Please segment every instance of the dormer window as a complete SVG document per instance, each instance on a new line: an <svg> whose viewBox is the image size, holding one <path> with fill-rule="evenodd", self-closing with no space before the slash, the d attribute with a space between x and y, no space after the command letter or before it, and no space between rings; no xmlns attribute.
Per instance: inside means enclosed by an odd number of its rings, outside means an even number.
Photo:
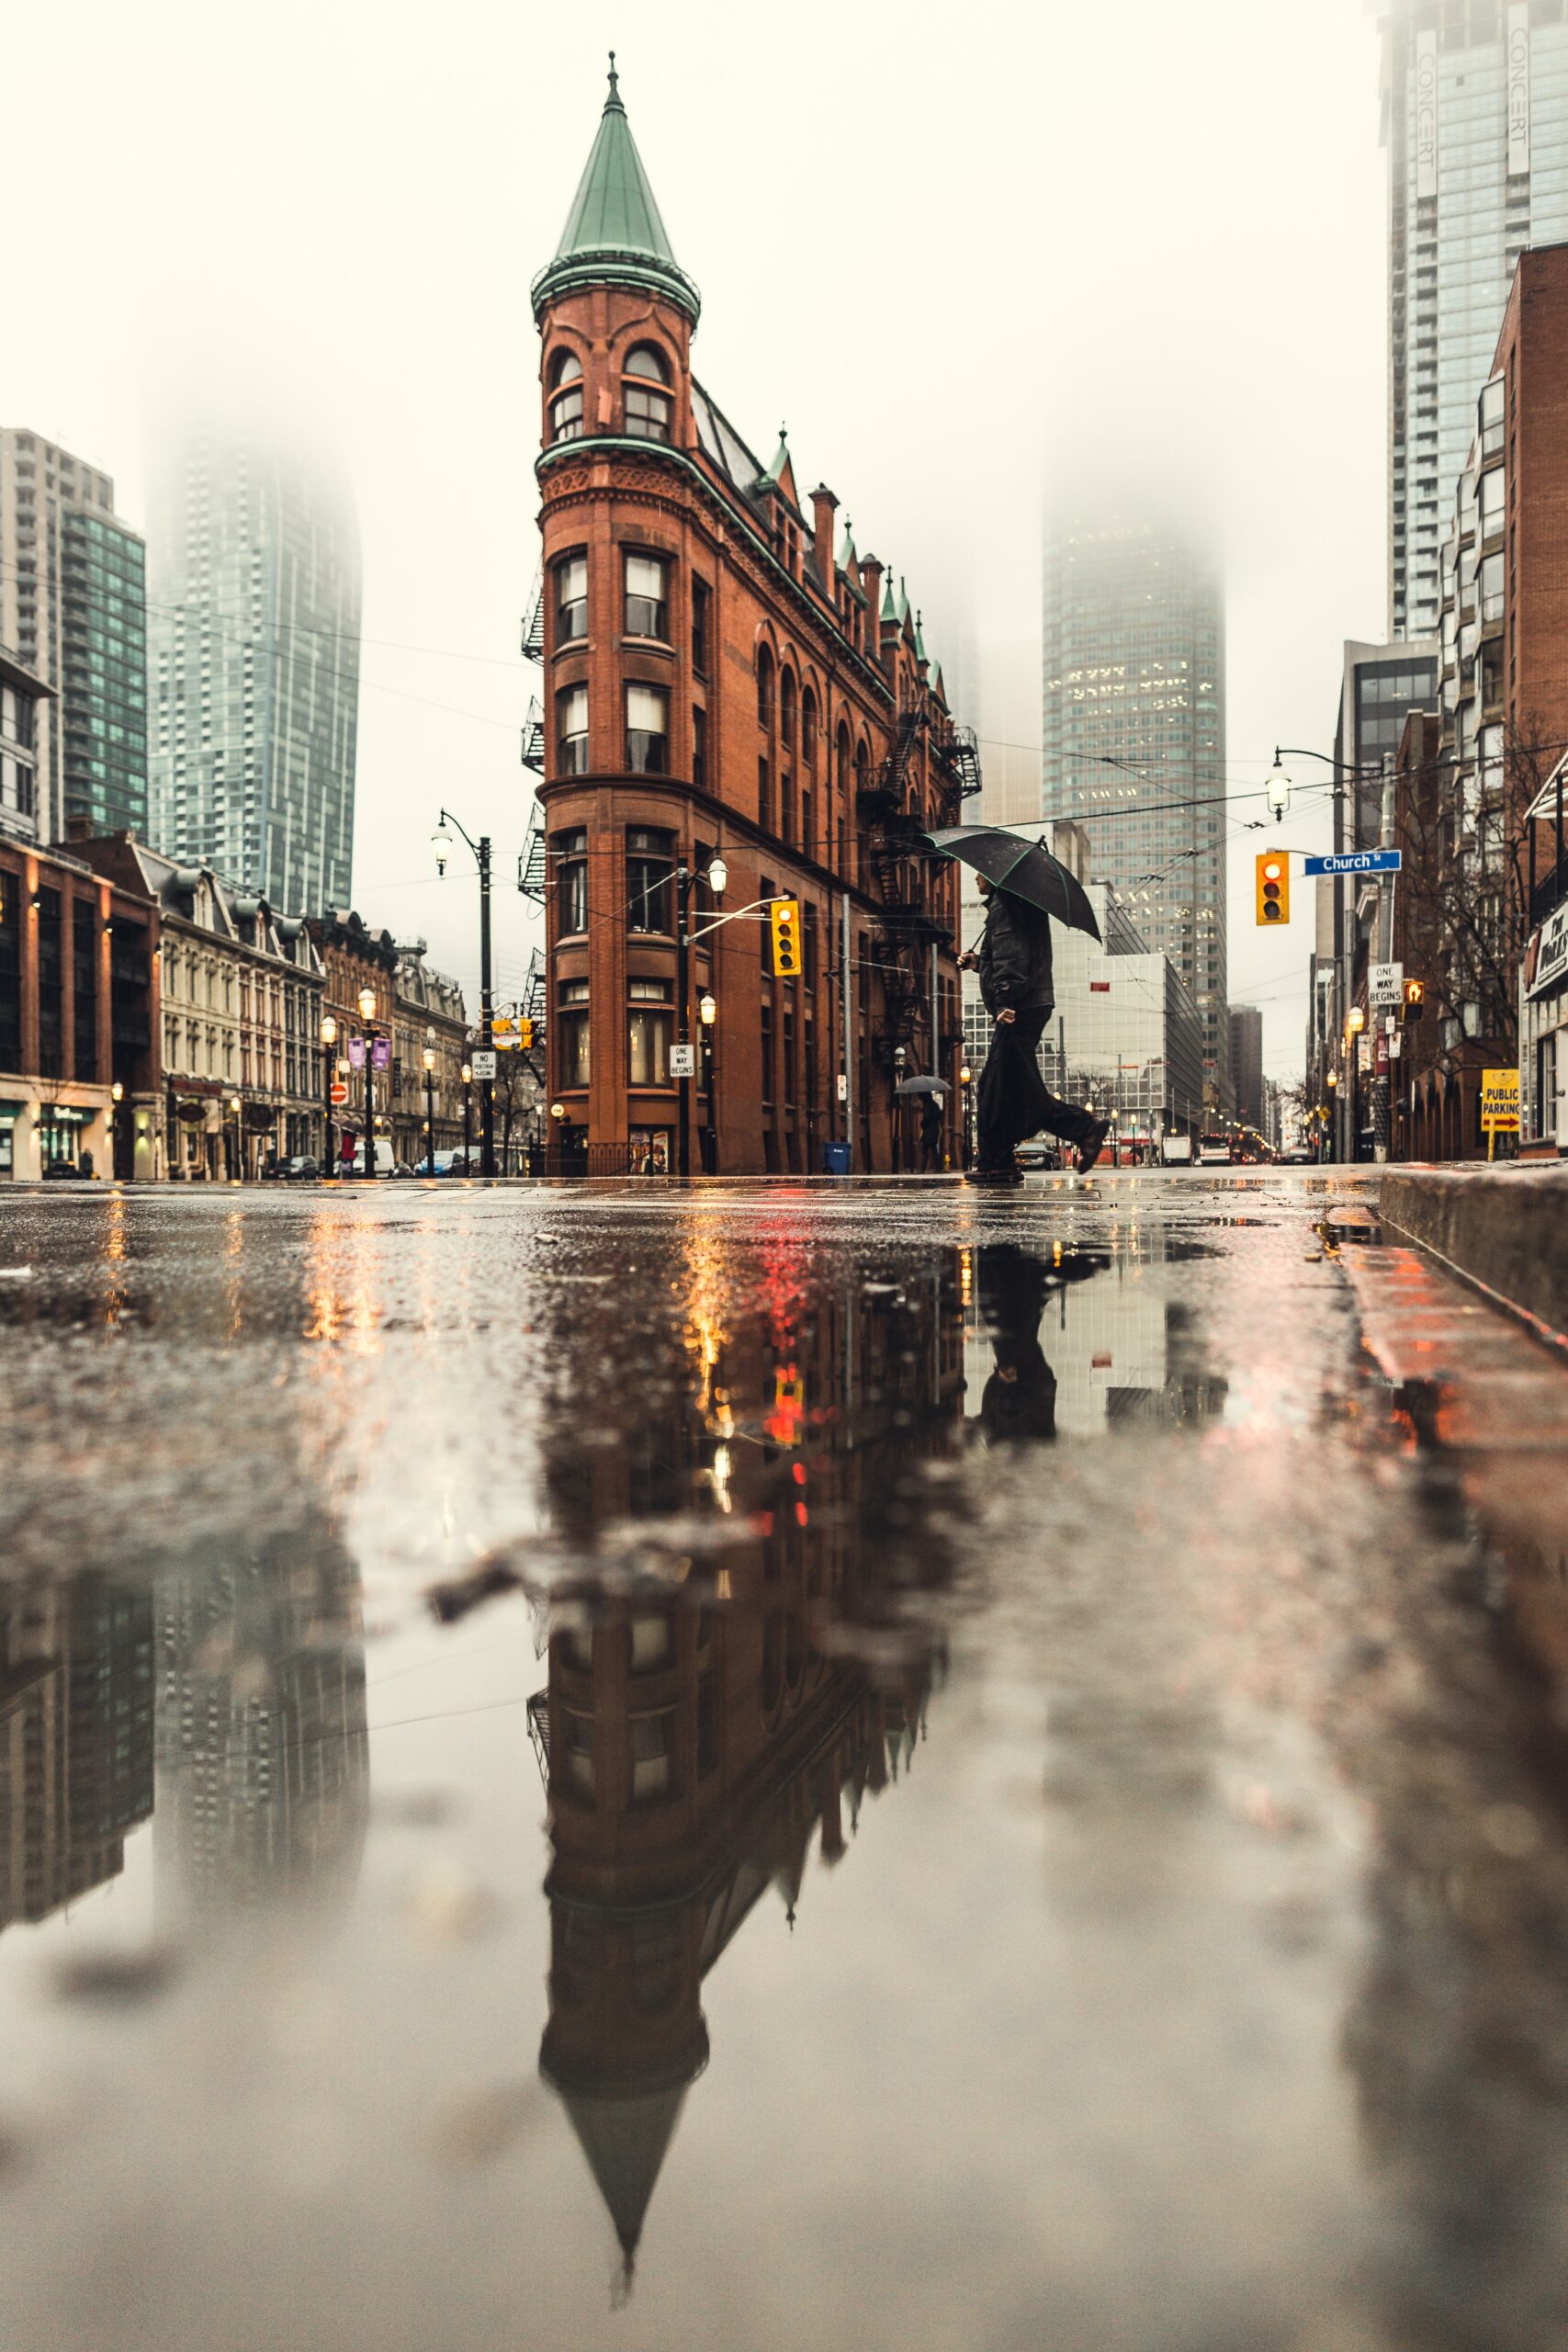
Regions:
<svg viewBox="0 0 1568 2352"><path fill-rule="evenodd" d="M625 391L625 429L628 435L668 443L671 437L671 400L663 388L669 384L670 371L663 355L655 345L643 344L634 346L624 362Z"/></svg>
<svg viewBox="0 0 1568 2352"><path fill-rule="evenodd" d="M550 439L553 444L581 437L583 430L583 390L581 364L573 352L562 349L553 356L548 372L552 393L550 404Z"/></svg>

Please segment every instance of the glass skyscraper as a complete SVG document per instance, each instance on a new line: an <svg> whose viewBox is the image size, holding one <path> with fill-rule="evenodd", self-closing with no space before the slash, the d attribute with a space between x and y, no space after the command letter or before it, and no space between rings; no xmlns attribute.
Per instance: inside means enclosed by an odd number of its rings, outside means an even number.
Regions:
<svg viewBox="0 0 1568 2352"><path fill-rule="evenodd" d="M172 432L155 454L151 516L152 837L154 847L192 865L206 865L286 914L315 913L350 904L359 662L360 573L356 526L347 495L323 471L251 435L202 420Z"/></svg>
<svg viewBox="0 0 1568 2352"><path fill-rule="evenodd" d="M115 514L113 482L92 465L26 428L0 428L0 639L55 690L54 701L39 703L33 808L6 809L6 822L46 842L62 839L69 816L85 817L96 832L122 827L144 835L148 812L148 744L144 552L141 537Z"/></svg>
<svg viewBox="0 0 1568 2352"><path fill-rule="evenodd" d="M1490 372L1509 283L1521 249L1568 237L1568 8L1562 0L1394 0L1383 16L1382 129L1390 166L1391 500L1391 623L1395 639L1433 635L1440 605L1439 547L1474 431L1476 399Z"/></svg>
<svg viewBox="0 0 1568 2352"><path fill-rule="evenodd" d="M1109 883L1148 948L1167 954L1197 1004L1203 1026L1205 1079L1222 1102L1229 1098L1225 885L1224 608L1219 571L1186 537L1145 518L1060 518L1047 529L1043 571L1043 815L1081 823L1090 838L1090 875Z"/></svg>

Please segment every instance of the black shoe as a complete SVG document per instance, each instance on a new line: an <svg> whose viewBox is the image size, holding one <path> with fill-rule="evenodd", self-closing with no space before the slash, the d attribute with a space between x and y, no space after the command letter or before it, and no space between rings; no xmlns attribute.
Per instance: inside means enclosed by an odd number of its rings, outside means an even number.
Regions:
<svg viewBox="0 0 1568 2352"><path fill-rule="evenodd" d="M1010 1186L1023 1182L1023 1171L1014 1167L995 1168L976 1168L966 1171L965 1182L978 1186L994 1187Z"/></svg>
<svg viewBox="0 0 1568 2352"><path fill-rule="evenodd" d="M1077 1148L1075 1162L1077 1172L1087 1176L1097 1164L1102 1147L1110 1130L1110 1120L1106 1119L1095 1123L1089 1136Z"/></svg>

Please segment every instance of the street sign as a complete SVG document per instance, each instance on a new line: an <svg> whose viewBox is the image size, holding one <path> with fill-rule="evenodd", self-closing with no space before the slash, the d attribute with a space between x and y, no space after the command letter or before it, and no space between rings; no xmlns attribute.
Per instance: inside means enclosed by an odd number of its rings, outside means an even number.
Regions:
<svg viewBox="0 0 1568 2352"><path fill-rule="evenodd" d="M1517 1132L1519 1125L1519 1070L1513 1069L1483 1069L1481 1104L1482 1131L1491 1134L1501 1132Z"/></svg>
<svg viewBox="0 0 1568 2352"><path fill-rule="evenodd" d="M1374 1007L1397 1006L1403 1001L1404 967L1402 962L1373 963L1369 968L1369 990L1371 1001Z"/></svg>
<svg viewBox="0 0 1568 2352"><path fill-rule="evenodd" d="M847 1073L840 1071L837 1078L837 1100L841 1102L848 1102L849 1083Z"/></svg>
<svg viewBox="0 0 1568 2352"><path fill-rule="evenodd" d="M494 1080L497 1068L497 1057L494 1050L479 1048L472 1053L470 1065L475 1078L479 1080Z"/></svg>
<svg viewBox="0 0 1568 2352"><path fill-rule="evenodd" d="M690 1079L695 1075L696 1049L694 1045L676 1043L671 1045L669 1050L669 1065L671 1077L677 1079Z"/></svg>
<svg viewBox="0 0 1568 2352"><path fill-rule="evenodd" d="M1403 1037L1401 1033L1396 1030L1387 1037L1387 1054L1392 1060L1402 1057Z"/></svg>
<svg viewBox="0 0 1568 2352"><path fill-rule="evenodd" d="M341 1105L348 1101L349 1091L347 1085L341 1082L334 1082L330 1089L330 1099L333 1105Z"/></svg>
<svg viewBox="0 0 1568 2352"><path fill-rule="evenodd" d="M1305 856L1303 868L1307 876L1392 872L1399 872L1402 866L1402 852L1396 849Z"/></svg>
<svg viewBox="0 0 1568 2352"><path fill-rule="evenodd" d="M494 1046L496 1052L507 1052L520 1049L520 1041L516 1035L500 1032L498 1023L492 1033Z"/></svg>

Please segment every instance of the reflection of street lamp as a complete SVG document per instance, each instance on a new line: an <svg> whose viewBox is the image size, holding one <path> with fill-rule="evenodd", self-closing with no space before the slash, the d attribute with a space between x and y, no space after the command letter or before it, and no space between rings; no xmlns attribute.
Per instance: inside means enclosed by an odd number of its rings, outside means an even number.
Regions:
<svg viewBox="0 0 1568 2352"><path fill-rule="evenodd" d="M427 1043L423 1050L423 1057L425 1080L427 1148L427 1176L434 1177L434 1073L436 1057L434 1043ZM434 1034L433 1026L427 1029L427 1038L434 1040Z"/></svg>
<svg viewBox="0 0 1568 2352"><path fill-rule="evenodd" d="M973 1071L966 1059L961 1064L960 1070L963 1159L964 1167L966 1170L971 1163L971 1124Z"/></svg>
<svg viewBox="0 0 1568 2352"><path fill-rule="evenodd" d="M334 1064L332 1050L337 1040L338 1027L335 1018L328 1012L321 1018L319 1034L323 1049L322 1058L324 1080L324 1155L321 1174L329 1181L333 1174L332 1091L334 1081Z"/></svg>
<svg viewBox="0 0 1568 2352"><path fill-rule="evenodd" d="M118 1178L118 1111L124 1093L123 1082L116 1079L111 1085L111 1106L109 1119L110 1180Z"/></svg>

